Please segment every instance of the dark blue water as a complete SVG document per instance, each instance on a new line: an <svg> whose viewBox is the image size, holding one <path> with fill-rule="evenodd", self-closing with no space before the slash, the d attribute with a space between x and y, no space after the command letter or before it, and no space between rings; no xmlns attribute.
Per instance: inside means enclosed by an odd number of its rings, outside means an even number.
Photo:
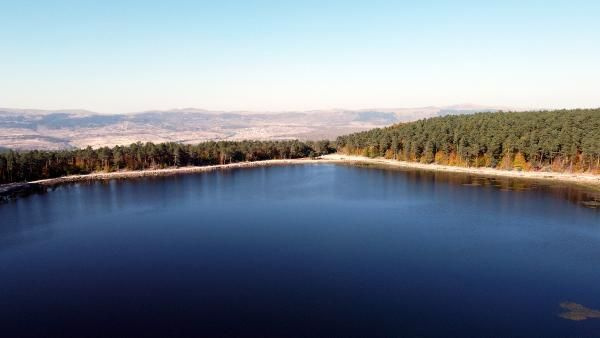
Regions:
<svg viewBox="0 0 600 338"><path fill-rule="evenodd" d="M600 212L579 203L591 196L573 187L548 187L536 184L422 172L326 165L308 165L234 170L173 177L67 185L45 194L26 197L0 206L0 336L30 336L388 336L600 336L600 319L575 321L559 318L561 301L572 301L593 309L600 309Z"/></svg>

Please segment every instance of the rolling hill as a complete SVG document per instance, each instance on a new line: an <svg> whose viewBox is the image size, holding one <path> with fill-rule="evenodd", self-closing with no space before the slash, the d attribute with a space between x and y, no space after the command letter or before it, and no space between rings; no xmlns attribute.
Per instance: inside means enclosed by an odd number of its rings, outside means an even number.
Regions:
<svg viewBox="0 0 600 338"><path fill-rule="evenodd" d="M341 109L289 112L281 112L211 111L191 108L162 111L150 111L135 113L106 115L83 110L45 110L0 108L0 147L16 149L60 149L125 145L135 142L170 142L193 143L210 140L242 140L246 139L267 140L299 139L303 140L322 139L334 139L340 135L429 117L487 111L495 111L503 108L473 105L455 105L443 107L347 110Z"/></svg>

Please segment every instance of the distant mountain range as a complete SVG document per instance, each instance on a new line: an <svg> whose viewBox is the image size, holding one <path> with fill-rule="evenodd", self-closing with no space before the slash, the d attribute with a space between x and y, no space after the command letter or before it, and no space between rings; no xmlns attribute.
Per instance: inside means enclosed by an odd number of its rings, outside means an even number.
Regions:
<svg viewBox="0 0 600 338"><path fill-rule="evenodd" d="M191 108L162 111L150 111L135 113L106 115L83 110L45 110L0 108L0 148L25 149L58 149L90 146L94 147L124 145L139 141L144 142L171 142L194 143L210 140L274 139L332 139L343 134L425 118L453 114L463 114L486 111L510 110L505 107L495 107L467 104L441 107L347 110L341 109L289 112L211 111Z"/></svg>

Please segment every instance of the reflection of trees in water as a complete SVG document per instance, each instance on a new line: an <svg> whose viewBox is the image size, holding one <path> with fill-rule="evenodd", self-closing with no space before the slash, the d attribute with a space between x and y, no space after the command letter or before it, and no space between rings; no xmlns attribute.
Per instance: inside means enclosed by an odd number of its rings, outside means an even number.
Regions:
<svg viewBox="0 0 600 338"><path fill-rule="evenodd" d="M518 192L535 190L544 194L567 200L573 203L592 208L600 208L600 192L589 190L584 187L580 187L568 184L534 181L536 180L523 180L508 178L495 178L475 177L468 175L460 175L464 177L459 178L455 175L443 173L449 177L447 179L454 183L460 183L464 185L491 187L496 188L502 191L509 191Z"/></svg>
<svg viewBox="0 0 600 338"><path fill-rule="evenodd" d="M528 191L534 191L558 198L563 199L584 207L600 210L600 191L582 186L560 182L550 182L532 179L526 179L503 177L487 177L461 173L453 173L436 171L414 170L403 168L390 168L389 166L367 165L359 165L362 167L369 167L400 171L404 172L410 181L417 183L424 180L436 183L448 183L470 187L486 187L495 188L501 191L521 192Z"/></svg>

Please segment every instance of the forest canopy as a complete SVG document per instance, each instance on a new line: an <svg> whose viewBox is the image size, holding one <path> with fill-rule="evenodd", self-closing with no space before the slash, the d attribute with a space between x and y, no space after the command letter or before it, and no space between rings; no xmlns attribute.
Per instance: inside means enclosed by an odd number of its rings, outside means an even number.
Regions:
<svg viewBox="0 0 600 338"><path fill-rule="evenodd" d="M579 109L573 110L480 113L469 115L456 115L431 118L352 134L338 137L336 143L338 152L373 157L381 156L392 159L460 166L490 167L494 168L524 170L582 171L599 173L600 167L600 109Z"/></svg>
<svg viewBox="0 0 600 338"><path fill-rule="evenodd" d="M51 151L24 151L0 150L0 183L20 182L100 171L139 170L193 165L200 166L272 159L289 159L318 156L336 151L340 153L418 162L471 167L487 167L504 169L583 172L600 173L600 109L578 109L572 110L480 113L469 115L454 115L437 117L360 132L338 137L334 145L327 140L306 142L296 140L282 141L233 141L205 142L193 145L177 143L135 143L128 146L122 146Z"/></svg>
<svg viewBox="0 0 600 338"><path fill-rule="evenodd" d="M205 142L193 145L177 143L163 143L159 144L149 143L135 143L128 146L103 147L96 149L89 147L84 149L51 151L31 151L21 152L9 151L0 153L0 183L5 183L38 180L76 174L85 174L97 171L139 170L193 165L200 166L272 159L288 159L310 157L326 154L335 150L328 141L302 142L295 140L289 141L231 141Z"/></svg>

